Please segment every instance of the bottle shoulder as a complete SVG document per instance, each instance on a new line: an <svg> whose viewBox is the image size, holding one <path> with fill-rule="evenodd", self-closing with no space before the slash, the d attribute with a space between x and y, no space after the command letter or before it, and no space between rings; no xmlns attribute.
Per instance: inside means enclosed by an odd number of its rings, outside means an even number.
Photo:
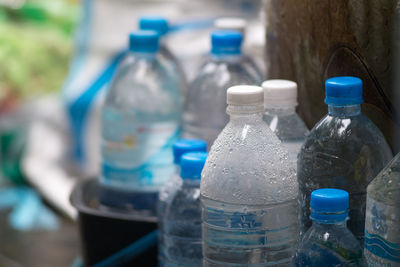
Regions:
<svg viewBox="0 0 400 267"><path fill-rule="evenodd" d="M229 87L239 84L260 85L260 80L250 73L239 64L226 64L223 62L211 62L213 61L207 63L202 67L194 80L189 84L186 98L189 100L185 102L185 110L198 113L199 112L215 113L217 118L226 117L224 113L226 106L226 92Z"/></svg>
<svg viewBox="0 0 400 267"><path fill-rule="evenodd" d="M323 227L318 227L312 226L303 236L300 242L300 249L308 246L314 243L320 244L328 247L337 249L338 248L344 249L356 252L361 252L362 250L360 243L357 239L347 227L335 228L337 227L330 227L327 225Z"/></svg>
<svg viewBox="0 0 400 267"><path fill-rule="evenodd" d="M339 145L346 150L357 150L357 151L369 148L373 149L374 151L379 150L381 154L385 157L385 160L390 160L392 156L391 150L380 130L374 125L372 121L362 114L347 118L334 117L327 115L318 122L311 131L303 146L302 150L307 149L311 149L315 151L321 150L323 151Z"/></svg>
<svg viewBox="0 0 400 267"><path fill-rule="evenodd" d="M182 217L186 217L188 213L200 213L200 181L183 180L182 184L179 186L171 197L167 204L166 217L169 218L174 218L176 219Z"/></svg>
<svg viewBox="0 0 400 267"><path fill-rule="evenodd" d="M376 201L392 206L398 205L398 200L400 200L400 152L393 159L372 181L368 186L367 190L368 194L368 197L373 199Z"/></svg>
<svg viewBox="0 0 400 267"><path fill-rule="evenodd" d="M297 266L317 266L322 266L322 264L329 266L364 266L362 253L362 249L359 242L347 228L336 229L333 227L325 227L321 229L316 229L313 225L303 236L300 242L295 258L296 264L302 264Z"/></svg>
<svg viewBox="0 0 400 267"><path fill-rule="evenodd" d="M298 113L293 113L285 115L273 114L265 113L263 117L264 121L268 124L270 128L278 137L282 141L292 142L299 141L304 141L309 134L309 130L301 119L297 114Z"/></svg>
<svg viewBox="0 0 400 267"><path fill-rule="evenodd" d="M311 131L300 150L297 163L298 179L300 183L304 183L309 179L318 179L322 181L329 178L344 177L353 181L356 181L358 185L357 190L364 190L372 180L392 158L392 152L383 135L373 123L369 119L364 116L357 116L346 119L335 118L328 115L321 120Z"/></svg>
<svg viewBox="0 0 400 267"><path fill-rule="evenodd" d="M140 112L157 112L166 113L173 112L182 105L179 83L176 75L168 71L158 59L141 58L137 58L129 54L118 67L109 87L106 94L105 102L105 106L110 108L131 110L133 106Z"/></svg>
<svg viewBox="0 0 400 267"><path fill-rule="evenodd" d="M182 187L183 180L182 179L177 173L174 173L168 180L160 190L159 193L159 201L164 202L170 202L173 197L176 193L178 189Z"/></svg>
<svg viewBox="0 0 400 267"><path fill-rule="evenodd" d="M211 59L203 64L193 82L189 86L189 90L191 86L192 87L197 87L201 84L205 84L212 85L220 87L227 89L226 86L230 86L237 85L238 82L249 84L259 85L261 82L261 78L256 71L245 65L240 61L229 62L221 60L213 60Z"/></svg>
<svg viewBox="0 0 400 267"><path fill-rule="evenodd" d="M294 169L290 167L287 152L283 149L280 141L272 132L266 123L260 119L251 122L235 121L231 120L220 134L212 146L202 174L201 189L202 195L207 198L233 204L236 203L254 205L261 205L279 202L284 202L289 201L297 197L297 182Z"/></svg>

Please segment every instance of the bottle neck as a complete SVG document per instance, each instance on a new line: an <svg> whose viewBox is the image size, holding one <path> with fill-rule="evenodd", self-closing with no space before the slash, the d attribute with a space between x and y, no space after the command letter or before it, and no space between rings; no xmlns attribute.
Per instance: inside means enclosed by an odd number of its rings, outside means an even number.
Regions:
<svg viewBox="0 0 400 267"><path fill-rule="evenodd" d="M324 223L315 220L314 219L312 223L313 227L320 229L324 229L328 228L333 229L331 228L343 229L347 228L347 220L338 221L330 223L328 222L322 222Z"/></svg>
<svg viewBox="0 0 400 267"><path fill-rule="evenodd" d="M143 52L139 52L131 51L134 57L139 59L154 60L157 58L157 53L159 52L151 53Z"/></svg>
<svg viewBox="0 0 400 267"><path fill-rule="evenodd" d="M233 62L237 62L241 60L242 54L240 53L235 54L223 53L211 53L211 58L216 61Z"/></svg>
<svg viewBox="0 0 400 267"><path fill-rule="evenodd" d="M246 117L250 117L262 119L264 109L262 104L257 104L259 105L245 105L247 106L241 105L228 105L227 110L227 114L231 116L229 117L232 119Z"/></svg>
<svg viewBox="0 0 400 267"><path fill-rule="evenodd" d="M361 106L359 105L353 105L341 106L337 106L329 105L328 108L328 113L330 116L337 117L350 117L359 115L361 112Z"/></svg>
<svg viewBox="0 0 400 267"><path fill-rule="evenodd" d="M265 114L270 115L290 115L295 114L295 107L286 107L284 108L265 108Z"/></svg>
<svg viewBox="0 0 400 267"><path fill-rule="evenodd" d="M183 182L183 185L186 187L192 187L199 188L200 186L201 179L199 178L185 178L181 177Z"/></svg>

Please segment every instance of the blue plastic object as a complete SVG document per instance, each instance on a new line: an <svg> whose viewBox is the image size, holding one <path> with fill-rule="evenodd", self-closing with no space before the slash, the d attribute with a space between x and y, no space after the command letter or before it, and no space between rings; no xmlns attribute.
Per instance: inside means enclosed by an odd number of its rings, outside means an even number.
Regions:
<svg viewBox="0 0 400 267"><path fill-rule="evenodd" d="M241 53L242 35L239 31L223 30L217 30L219 31L214 31L211 36L211 38L212 48L211 53L215 55L226 54L239 54Z"/></svg>
<svg viewBox="0 0 400 267"><path fill-rule="evenodd" d="M87 156L84 149L84 136L85 128L87 124L87 118L91 105L99 92L106 87L106 85L113 76L118 65L120 61L124 58L128 51L122 51L114 56L110 62L102 72L80 96L76 101L68 105L69 118L72 125L72 132L75 142L73 145L74 156L83 164L87 159Z"/></svg>
<svg viewBox="0 0 400 267"><path fill-rule="evenodd" d="M119 251L113 255L97 264L93 267L106 267L119 266L127 262L131 259L134 258L156 244L157 240L158 231L154 229L154 231L148 234L142 238L123 249Z"/></svg>
<svg viewBox="0 0 400 267"><path fill-rule="evenodd" d="M154 230L154 231L150 233L138 240L107 258L98 263L93 266L96 267L106 267L119 266L128 262L132 259L136 257L144 252L156 244L157 240L158 230ZM81 258L76 258L71 266L72 267L83 267L84 265Z"/></svg>
<svg viewBox="0 0 400 267"><path fill-rule="evenodd" d="M206 142L200 139L183 139L175 142L173 145L174 163L178 165L180 164L181 158L183 154L196 151L199 152L206 152L207 148L207 146Z"/></svg>
<svg viewBox="0 0 400 267"><path fill-rule="evenodd" d="M349 203L349 195L346 191L338 189L324 188L326 189L319 189L312 192L310 205L311 207L311 219L315 221L324 222L334 222L346 220L348 215Z"/></svg>
<svg viewBox="0 0 400 267"><path fill-rule="evenodd" d="M335 267L338 266L364 266L362 249L356 237L350 231L346 225L349 203L349 193L343 190L326 188L316 190L311 193L311 217L313 221L312 226L303 234L293 261L292 267L313 266Z"/></svg>
<svg viewBox="0 0 400 267"><path fill-rule="evenodd" d="M169 30L169 26L168 22L166 18L162 16L142 16L139 20L139 28L142 30L152 30L158 32L161 36L166 34Z"/></svg>
<svg viewBox="0 0 400 267"><path fill-rule="evenodd" d="M208 155L208 153L204 152L191 152L193 153L188 153L183 155L181 158L181 177L184 179L192 179L192 180L201 178L201 173L202 171Z"/></svg>
<svg viewBox="0 0 400 267"><path fill-rule="evenodd" d="M129 49L134 52L145 53L154 53L158 51L159 49L159 35L156 31L150 30L140 30L130 34L129 39Z"/></svg>
<svg viewBox="0 0 400 267"><path fill-rule="evenodd" d="M45 206L37 192L30 188L21 186L22 187L16 187L0 188L0 210L12 209L8 216L8 221L11 227L12 227L16 230L22 231L45 230L51 231L59 229L59 220L54 212Z"/></svg>
<svg viewBox="0 0 400 267"><path fill-rule="evenodd" d="M74 157L83 165L87 159L87 153L84 148L84 134L87 121L88 112L90 109L94 100L99 92L106 90L107 85L114 73L117 65L125 56L128 51L121 51L115 55L94 80L91 82L78 99L67 105L72 130L73 140L74 138L73 151ZM77 41L79 45L77 45L78 49L77 53L73 60L71 67L71 70L64 85L63 93L65 97L67 91L69 91L73 81L80 72L87 59L87 45L90 34L90 19L92 11L92 0L86 0L83 2L84 8L83 25L80 32L79 30ZM214 18L209 19L188 21L171 26L169 32L179 33L179 32L187 30L198 30L214 26Z"/></svg>
<svg viewBox="0 0 400 267"><path fill-rule="evenodd" d="M344 105L358 105L363 103L363 99L362 95L363 91L363 85L362 80L356 77L346 76L341 77L335 77L327 80L325 84L325 88L326 94L325 103L329 105L335 105L339 106Z"/></svg>

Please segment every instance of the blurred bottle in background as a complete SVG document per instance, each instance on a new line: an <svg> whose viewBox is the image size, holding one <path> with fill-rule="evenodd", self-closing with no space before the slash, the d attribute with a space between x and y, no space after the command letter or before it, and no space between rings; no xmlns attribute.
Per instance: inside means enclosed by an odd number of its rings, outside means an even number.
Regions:
<svg viewBox="0 0 400 267"><path fill-rule="evenodd" d="M205 140L209 148L228 121L228 117L225 112L226 106L226 88L234 85L243 84L257 85L261 83L261 78L259 72L255 67L248 64L243 64L243 56L241 52L242 34L236 31L214 31L211 36L212 48L211 55L203 66L194 80L189 86L184 110L183 135L186 138L199 138Z"/></svg>
<svg viewBox="0 0 400 267"><path fill-rule="evenodd" d="M216 29L221 30L232 30L241 32L243 36L243 39L245 39L245 33L247 24L246 20L241 18L235 17L222 17L217 19L216 19L214 23Z"/></svg>
<svg viewBox="0 0 400 267"><path fill-rule="evenodd" d="M400 266L400 178L400 154L398 154L389 164L369 185L367 189L367 202L365 227L364 254L368 266Z"/></svg>
<svg viewBox="0 0 400 267"><path fill-rule="evenodd" d="M170 72L159 58L159 35L153 31L138 31L130 35L130 53L121 63L118 68L107 93L102 113L102 153L101 200L102 204L113 207L155 211L158 192L161 187L174 172L172 145L180 135L181 109L181 96L179 88L179 79L176 73Z"/></svg>
<svg viewBox="0 0 400 267"><path fill-rule="evenodd" d="M169 25L168 21L165 17L161 16L142 16L139 20L139 29L144 30L152 30L157 32L160 36L160 58L166 61L166 65L171 68L171 71L176 73L180 76L181 88L180 87L183 96L186 90L186 80L185 75L177 58L171 51L166 44L165 38L162 38L168 33L169 29Z"/></svg>
<svg viewBox="0 0 400 267"><path fill-rule="evenodd" d="M207 144L203 140L195 139L182 139L177 141L173 145L173 150L175 170L174 174L172 175L161 189L159 193L159 197L157 207L158 227L161 233L158 235L159 241L158 241L160 246L163 242L163 226L164 216L168 205L176 194L178 189L182 186L182 180L180 176L180 164L181 158L185 153L196 152L206 152L207 148ZM164 262L163 250L160 248L158 251L159 262Z"/></svg>
<svg viewBox="0 0 400 267"><path fill-rule="evenodd" d="M362 249L357 239L347 228L346 223L348 219L349 195L346 191L337 189L330 189L326 188L313 191L311 195L311 214L312 226L304 235L301 240L295 257L293 266L299 267L314 266L324 266L328 267L345 266L363 266Z"/></svg>
<svg viewBox="0 0 400 267"><path fill-rule="evenodd" d="M202 266L202 250L201 227L200 187L200 183L201 173L207 158L207 152L194 152L184 154L181 159L181 166L180 175L182 182L168 203L163 220L161 232L163 236L160 248L164 257L161 266Z"/></svg>
<svg viewBox="0 0 400 267"><path fill-rule="evenodd" d="M248 36L247 31L249 31L248 23L245 19L237 17L222 17L215 20L214 25L217 30L232 30L241 32L243 37L243 43L242 47L244 52L242 62L244 64L248 64L250 67L260 71L259 76L264 78L265 72L265 57L264 52L259 52L261 46L263 48L260 50L265 50L265 45L261 40L261 44L253 40L255 36L262 35L263 31L258 32L254 32L254 28L255 27L249 27L253 30Z"/></svg>
<svg viewBox="0 0 400 267"><path fill-rule="evenodd" d="M209 34L216 18L221 17L242 17L249 23L247 30L259 41L265 42L264 28L260 26L262 19L258 16L263 10L261 0L206 0L199 2L183 0L149 0L145 1L107 0L98 0L94 1L86 0L83 6L83 16L77 33L75 58L71 63L70 73L63 89L63 102L68 110L71 106L77 107L78 112L68 112L71 134L71 145L68 146L70 159L82 173L80 176L91 177L99 176L100 170L100 149L101 109L108 84L108 77L97 93L89 100L86 96L91 86L100 76L117 54L126 49L126 37L132 30L133 21L137 22L144 14L158 14L167 18L170 31L162 38L162 42L167 46L178 59L188 79L192 81L199 68L198 59L210 50ZM258 43L245 41L245 46L250 48L251 54L254 55L254 51L264 51L264 46Z"/></svg>
<svg viewBox="0 0 400 267"><path fill-rule="evenodd" d="M262 85L264 92L264 103L265 111L263 119L282 142L285 146L289 153L289 159L294 163L293 167L296 168L297 156L304 141L309 132L304 123L296 113L297 99L297 84L294 82L286 80L267 80Z"/></svg>
<svg viewBox="0 0 400 267"><path fill-rule="evenodd" d="M298 157L298 176L301 211L300 215L301 221L301 229L304 233L311 225L309 206L309 199L312 191L321 188L338 188L348 191L350 195L350 213L349 228L361 242L364 236L366 189L371 180L379 173L392 157L392 153L382 134L376 126L366 117L361 112L363 85L360 79L353 77L337 77L327 80L325 85L326 93L325 102L328 106L328 114L318 123L314 127L302 147Z"/></svg>
<svg viewBox="0 0 400 267"><path fill-rule="evenodd" d="M294 169L290 167L287 155L279 140L273 133L262 119L264 109L263 104L264 93L261 87L255 86L235 86L228 89L227 94L227 112L230 116L230 120L213 145L203 171L201 185L203 250L204 266L288 266L292 260L298 236L298 210L297 199L298 187Z"/></svg>

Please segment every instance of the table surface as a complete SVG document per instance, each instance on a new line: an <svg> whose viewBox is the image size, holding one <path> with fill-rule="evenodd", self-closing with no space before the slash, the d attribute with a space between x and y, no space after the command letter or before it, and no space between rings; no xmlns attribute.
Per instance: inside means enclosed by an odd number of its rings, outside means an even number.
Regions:
<svg viewBox="0 0 400 267"><path fill-rule="evenodd" d="M64 217L59 215L60 223L60 228L55 231L36 231L22 232L11 228L8 222L8 215L9 211L0 211L0 267L58 267L71 266L74 261L79 255L79 244L78 229L76 224L70 220Z"/></svg>

